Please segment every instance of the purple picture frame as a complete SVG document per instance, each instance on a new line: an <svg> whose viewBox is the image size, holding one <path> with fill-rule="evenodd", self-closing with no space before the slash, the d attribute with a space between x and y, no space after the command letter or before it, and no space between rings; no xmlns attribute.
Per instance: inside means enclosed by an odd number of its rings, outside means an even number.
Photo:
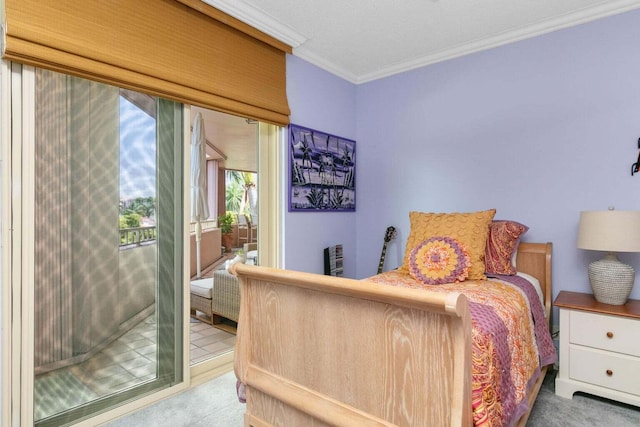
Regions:
<svg viewBox="0 0 640 427"><path fill-rule="evenodd" d="M355 175L356 169L355 154L356 142L351 140L294 124L289 124L289 212L353 212L356 208L356 186Z"/></svg>

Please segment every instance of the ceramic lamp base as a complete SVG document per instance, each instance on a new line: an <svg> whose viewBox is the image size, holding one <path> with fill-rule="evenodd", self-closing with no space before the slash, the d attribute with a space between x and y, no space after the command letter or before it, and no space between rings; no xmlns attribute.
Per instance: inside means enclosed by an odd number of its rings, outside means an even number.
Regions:
<svg viewBox="0 0 640 427"><path fill-rule="evenodd" d="M588 269L589 279L594 296L596 300L602 303L614 305L621 305L625 304L630 294L633 287L635 276L634 269L630 266L619 261L615 254L610 253L604 259L590 263Z"/></svg>

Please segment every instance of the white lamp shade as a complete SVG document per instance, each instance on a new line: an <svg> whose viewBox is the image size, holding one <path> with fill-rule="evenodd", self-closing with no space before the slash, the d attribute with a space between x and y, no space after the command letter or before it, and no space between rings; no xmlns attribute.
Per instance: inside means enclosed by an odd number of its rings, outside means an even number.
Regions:
<svg viewBox="0 0 640 427"><path fill-rule="evenodd" d="M580 213L577 247L582 249L612 252L640 252L640 211L626 211L608 210L606 211L584 211Z"/></svg>

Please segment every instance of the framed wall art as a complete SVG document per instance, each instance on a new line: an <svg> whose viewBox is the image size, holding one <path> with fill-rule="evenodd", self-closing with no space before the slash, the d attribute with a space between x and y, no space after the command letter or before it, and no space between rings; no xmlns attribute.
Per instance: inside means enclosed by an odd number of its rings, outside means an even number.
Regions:
<svg viewBox="0 0 640 427"><path fill-rule="evenodd" d="M293 124L289 124L289 211L355 211L356 204L355 157L356 142L351 140Z"/></svg>

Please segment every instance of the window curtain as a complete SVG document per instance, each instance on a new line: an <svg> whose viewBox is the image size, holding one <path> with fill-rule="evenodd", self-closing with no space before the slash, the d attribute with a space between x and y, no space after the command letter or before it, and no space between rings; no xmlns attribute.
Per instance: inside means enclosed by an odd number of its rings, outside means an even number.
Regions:
<svg viewBox="0 0 640 427"><path fill-rule="evenodd" d="M219 164L218 160L207 160L207 198L209 206L210 219L216 219L218 211L218 199L217 194L219 185L218 182L218 174Z"/></svg>
<svg viewBox="0 0 640 427"><path fill-rule="evenodd" d="M66 138L68 132L66 86L67 77L54 73L42 72L36 74L36 116L44 118L36 123L35 135L37 139L35 160L36 168L39 172L36 176L36 211L35 232L40 238L35 241L35 273L34 292L37 296L35 308L35 330L42 331L36 336L34 356L36 368L69 358L74 354L71 343L71 310L72 306L71 291L71 239L67 224L70 210L70 189L68 185L70 174L67 160L70 154Z"/></svg>
<svg viewBox="0 0 640 427"><path fill-rule="evenodd" d="M112 334L119 326L116 286L118 279L119 234L117 230L119 190L118 174L119 168L119 121L118 112L119 92L116 88L39 69L36 72L36 164L35 227L37 236L35 250L35 323L36 327L35 360L36 371L55 368L71 358L88 352Z"/></svg>
<svg viewBox="0 0 640 427"><path fill-rule="evenodd" d="M51 3L38 0L5 0L5 40L3 58L150 94L183 103L195 105L280 125L288 125L290 113L286 96L286 53L291 53L290 47L198 0L120 0L93 2L78 0L59 0Z"/></svg>

